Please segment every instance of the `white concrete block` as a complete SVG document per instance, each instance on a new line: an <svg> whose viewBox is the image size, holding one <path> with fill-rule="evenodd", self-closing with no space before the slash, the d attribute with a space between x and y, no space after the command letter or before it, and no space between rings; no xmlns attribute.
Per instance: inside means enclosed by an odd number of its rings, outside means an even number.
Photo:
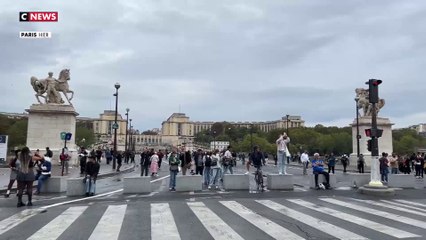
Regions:
<svg viewBox="0 0 426 240"><path fill-rule="evenodd" d="M85 179L81 177L79 178L68 178L67 181L67 196L83 196L85 193L85 183L83 183L83 179Z"/></svg>
<svg viewBox="0 0 426 240"><path fill-rule="evenodd" d="M123 192L124 194L133 193L146 193L151 192L151 177L147 176L138 176L134 177L124 177L123 180Z"/></svg>
<svg viewBox="0 0 426 240"><path fill-rule="evenodd" d="M283 175L275 174L271 174L267 175L267 188L273 190L273 189L280 190L292 190L294 189L293 184L293 175L291 174L281 174Z"/></svg>
<svg viewBox="0 0 426 240"><path fill-rule="evenodd" d="M59 176L52 176L46 180L43 184L41 190L41 192L46 193L56 193L63 192L67 191L67 177Z"/></svg>
<svg viewBox="0 0 426 240"><path fill-rule="evenodd" d="M354 184L358 187L361 187L369 183L371 179L370 173L353 173L349 172L346 174L351 185L352 187Z"/></svg>
<svg viewBox="0 0 426 240"><path fill-rule="evenodd" d="M337 183L336 176L333 174L329 174L330 178L329 181L330 187L335 188ZM310 188L315 188L315 176L314 174L310 174ZM318 184L321 183L326 182L325 176L321 174L319 174L318 179Z"/></svg>
<svg viewBox="0 0 426 240"><path fill-rule="evenodd" d="M254 175L238 174L225 174L223 177L223 187L227 190L249 190L249 182L250 184L249 176L253 177L254 179Z"/></svg>
<svg viewBox="0 0 426 240"><path fill-rule="evenodd" d="M417 179L411 174L388 174L388 185L389 187L406 188L414 188L416 185L416 181Z"/></svg>
<svg viewBox="0 0 426 240"><path fill-rule="evenodd" d="M201 191L202 189L202 176L200 175L177 175L176 178L176 191Z"/></svg>

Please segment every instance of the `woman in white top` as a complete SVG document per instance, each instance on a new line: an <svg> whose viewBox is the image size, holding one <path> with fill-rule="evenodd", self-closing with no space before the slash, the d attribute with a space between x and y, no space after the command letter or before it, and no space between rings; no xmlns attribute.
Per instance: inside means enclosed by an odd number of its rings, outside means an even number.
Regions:
<svg viewBox="0 0 426 240"><path fill-rule="evenodd" d="M220 150L216 149L211 156L211 171L210 182L208 188L209 189L211 189L212 185L216 185L215 186L217 190L219 187L219 181L221 177L221 171L220 158L219 151Z"/></svg>

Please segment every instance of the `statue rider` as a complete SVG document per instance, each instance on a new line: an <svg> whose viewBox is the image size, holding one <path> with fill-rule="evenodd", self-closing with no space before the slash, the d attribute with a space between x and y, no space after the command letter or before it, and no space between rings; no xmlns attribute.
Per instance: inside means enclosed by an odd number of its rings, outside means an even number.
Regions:
<svg viewBox="0 0 426 240"><path fill-rule="evenodd" d="M53 72L49 72L48 75L49 76L45 79L46 81L45 89L48 99L48 103L63 103L63 101L59 93L55 88L58 81L53 77Z"/></svg>

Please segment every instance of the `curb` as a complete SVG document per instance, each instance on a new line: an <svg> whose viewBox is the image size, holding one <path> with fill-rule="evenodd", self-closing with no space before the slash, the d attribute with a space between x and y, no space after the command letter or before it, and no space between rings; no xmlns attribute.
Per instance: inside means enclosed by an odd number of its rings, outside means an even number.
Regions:
<svg viewBox="0 0 426 240"><path fill-rule="evenodd" d="M117 175L119 175L123 173L127 173L132 172L135 170L135 165L132 166L124 169L122 170L124 171L116 172L111 172L100 174L98 175L98 179L102 179ZM8 188L3 188L1 189L0 190L0 194L2 194L6 193L7 189ZM12 187L12 189L10 190L16 191L17 189L17 187ZM33 184L33 188L36 188L37 186L36 182L35 184ZM75 178L79 178L80 176L79 177L75 177ZM33 181L35 182L37 181Z"/></svg>

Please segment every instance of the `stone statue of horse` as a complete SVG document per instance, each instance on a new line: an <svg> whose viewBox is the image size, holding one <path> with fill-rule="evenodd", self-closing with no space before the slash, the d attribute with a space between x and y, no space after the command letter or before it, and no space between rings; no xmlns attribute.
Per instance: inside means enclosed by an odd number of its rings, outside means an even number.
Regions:
<svg viewBox="0 0 426 240"><path fill-rule="evenodd" d="M373 107L372 103L369 102L369 91L368 89L358 88L356 90L355 88L356 96L357 98L358 96L357 108L363 110L363 116L372 116ZM383 99L379 99L378 103L376 105L376 112L377 114L380 110L385 104L385 100Z"/></svg>
<svg viewBox="0 0 426 240"><path fill-rule="evenodd" d="M65 102L61 99L56 99L52 101L53 100L48 97L52 97L46 93L47 88L47 84L48 84L46 79L40 79L40 80L33 76L32 78L31 76L31 84L36 93L36 95L35 93L36 98L40 104L43 104L40 100L39 97L43 97L45 100L44 104L50 103L58 103L60 104ZM71 101L73 98L74 93L73 91L69 89L68 81L70 80L70 70L68 69L64 69L59 73L59 78L55 81L55 85L54 89L58 92L62 92L65 97L70 105L72 105ZM68 97L68 93L72 93L70 97Z"/></svg>

